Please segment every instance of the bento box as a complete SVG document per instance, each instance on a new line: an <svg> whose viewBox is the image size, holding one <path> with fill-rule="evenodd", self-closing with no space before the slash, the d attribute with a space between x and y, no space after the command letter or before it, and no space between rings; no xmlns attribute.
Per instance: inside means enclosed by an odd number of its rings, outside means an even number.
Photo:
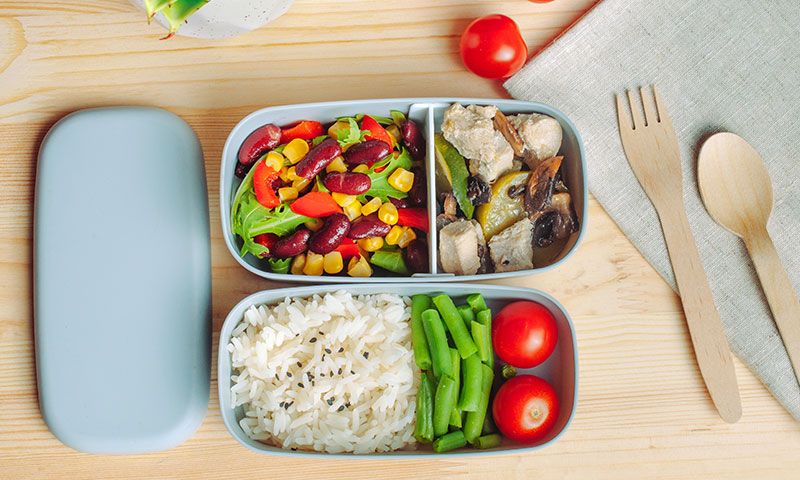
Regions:
<svg viewBox="0 0 800 480"><path fill-rule="evenodd" d="M396 282L401 283L481 280L534 274L556 267L574 252L585 232L588 194L585 172L584 149L580 135L572 122L558 110L540 103L500 99L460 98L407 98L327 102L271 107L259 110L249 115L237 124L228 137L223 150L220 179L220 200L223 235L229 251L242 266L254 274L276 281L327 283L353 283ZM392 111L400 111L418 126L425 141L424 158L419 161L426 177L426 209L427 221L426 234L427 266L425 273L395 274L379 269L367 278L349 275L344 272L334 275L315 275L287 273L274 273L265 260L250 253L243 253L242 240L234 231L231 209L241 181L236 174L240 149L251 134L264 125L291 125L304 119L329 124L343 117L361 115L387 116ZM571 198L575 226L568 236L549 249L545 261L531 262L532 267L519 270L457 275L445 272L439 259L440 239L437 233L437 218L442 216L441 192L437 191L435 134L441 130L445 111L454 103L465 105L492 105L506 115L537 113L551 117L561 126L562 138L557 154L559 158L563 157L558 175L560 185L567 189ZM506 250L513 256L514 236L506 244Z"/></svg>
<svg viewBox="0 0 800 480"><path fill-rule="evenodd" d="M287 288L257 292L245 298L230 311L221 329L218 356L218 383L220 408L225 425L232 436L246 448L260 454L301 456L315 458L427 458L431 455L464 456L527 452L541 448L557 440L568 427L575 413L578 395L578 362L577 345L573 324L567 312L559 302L545 293L532 289L484 285L479 286L487 307L496 312L511 302L526 301L538 302L554 316L558 339L552 354L541 364L531 369L519 369L519 373L529 373L542 378L551 384L560 403L555 422L545 437L531 444L519 444L503 438L499 446L483 450L462 448L441 454L433 452L430 445L419 445L417 449L401 449L393 452L361 454L349 453L323 453L309 450L283 449L251 438L241 425L245 412L242 406L232 407L234 399L231 389L234 383L231 376L236 372L232 366L232 354L228 347L232 337L243 330L240 324L245 321L245 314L251 306L280 304L286 297L303 298L330 293L335 294L343 289L353 296L390 293L403 296L444 294L459 302L478 291L474 285L464 284L405 283L401 284L361 284L346 286L314 286ZM298 371L290 381L309 381ZM500 364L495 363L494 370L501 371ZM329 408L322 401L322 408Z"/></svg>

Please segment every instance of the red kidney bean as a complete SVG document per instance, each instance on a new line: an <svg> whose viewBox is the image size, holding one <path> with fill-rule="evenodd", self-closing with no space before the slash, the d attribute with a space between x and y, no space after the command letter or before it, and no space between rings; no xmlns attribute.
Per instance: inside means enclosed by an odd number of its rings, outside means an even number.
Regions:
<svg viewBox="0 0 800 480"><path fill-rule="evenodd" d="M367 216L358 217L352 224L349 232L348 237L356 240L364 238L379 236L381 237L386 235L390 231L391 226L381 221L378 217L377 213L373 213Z"/></svg>
<svg viewBox="0 0 800 480"><path fill-rule="evenodd" d="M308 249L319 254L326 254L336 249L347 236L351 228L351 224L345 214L337 213L330 216L326 217L324 225L321 229L311 236L308 242Z"/></svg>
<svg viewBox="0 0 800 480"><path fill-rule="evenodd" d="M405 258L408 267L412 273L420 273L427 272L429 267L428 263L429 260L427 243L421 239L414 239L407 247L405 251Z"/></svg>
<svg viewBox="0 0 800 480"><path fill-rule="evenodd" d="M410 206L423 206L426 202L427 196L427 192L424 175L421 169L415 168L411 170L414 174L414 180L411 188L408 194L407 199Z"/></svg>
<svg viewBox="0 0 800 480"><path fill-rule="evenodd" d="M307 247L311 233L307 228L301 228L288 236L282 237L275 243L270 251L271 255L278 258L290 258L299 255L307 250Z"/></svg>
<svg viewBox="0 0 800 480"><path fill-rule="evenodd" d="M414 159L421 160L425 155L425 143L418 126L413 120L406 120L401 123L400 128L402 139L407 148Z"/></svg>
<svg viewBox="0 0 800 480"><path fill-rule="evenodd" d="M363 173L347 172L340 173L338 172L333 172L326 175L323 182L326 188L333 192L342 193L350 195L359 195L368 191L371 186L371 180L369 176Z"/></svg>
<svg viewBox="0 0 800 480"><path fill-rule="evenodd" d="M391 197L389 199L392 204L396 206L394 207L401 208L407 208L411 206L409 201L405 198L403 199L399 199Z"/></svg>
<svg viewBox="0 0 800 480"><path fill-rule="evenodd" d="M240 148L238 154L238 159L241 164L246 165L250 165L253 163L265 153L278 145L281 137L281 129L277 125L271 124L267 124L255 130L245 139Z"/></svg>
<svg viewBox="0 0 800 480"><path fill-rule="evenodd" d="M237 162L235 169L235 176L241 179L245 179L244 178L248 173L252 167L252 163L251 165L245 165L239 162Z"/></svg>
<svg viewBox="0 0 800 480"><path fill-rule="evenodd" d="M315 147L311 149L301 161L296 164L296 174L300 177L311 180L336 158L342 154L341 148L337 141L331 138L327 138Z"/></svg>
<svg viewBox="0 0 800 480"><path fill-rule="evenodd" d="M391 152L391 146L380 140L370 140L351 146L344 154L345 162L351 165L366 164L371 165L387 157Z"/></svg>

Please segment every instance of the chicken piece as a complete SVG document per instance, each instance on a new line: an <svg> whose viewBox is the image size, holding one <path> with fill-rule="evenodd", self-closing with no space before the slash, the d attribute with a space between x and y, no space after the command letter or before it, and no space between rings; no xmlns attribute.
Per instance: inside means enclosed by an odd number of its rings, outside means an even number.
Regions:
<svg viewBox="0 0 800 480"><path fill-rule="evenodd" d="M469 160L469 169L471 174L490 184L503 174L513 167L514 151L501 132L495 129L493 120L498 108L492 106L483 106L470 105L465 108L456 102L445 111L442 126L443 135L459 152L463 156Z"/></svg>
<svg viewBox="0 0 800 480"><path fill-rule="evenodd" d="M439 259L444 272L459 275L472 275L477 273L481 267L481 251L485 250L485 241L479 224L474 220L465 220L461 219L444 226L439 233Z"/></svg>
<svg viewBox="0 0 800 480"><path fill-rule="evenodd" d="M491 258L494 263L496 272L508 272L533 268L533 222L528 218L523 218L491 238L488 246Z"/></svg>
<svg viewBox="0 0 800 480"><path fill-rule="evenodd" d="M560 148L562 141L562 128L558 121L551 117L541 114L534 113L530 114L520 114L507 117L509 121L516 129L522 139L525 146L524 160L532 171L537 164L556 155Z"/></svg>

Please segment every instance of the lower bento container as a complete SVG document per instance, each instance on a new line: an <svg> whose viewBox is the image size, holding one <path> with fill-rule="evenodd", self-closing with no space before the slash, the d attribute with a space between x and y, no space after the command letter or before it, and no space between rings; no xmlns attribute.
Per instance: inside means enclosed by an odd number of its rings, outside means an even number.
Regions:
<svg viewBox="0 0 800 480"><path fill-rule="evenodd" d="M580 135L572 121L557 109L541 103L502 99L438 97L432 98L379 99L313 103L271 107L259 110L247 116L236 125L227 138L222 155L220 178L220 201L223 236L229 251L244 268L259 276L277 281L325 283L365 283L388 282L412 283L423 281L472 281L528 275L549 270L566 260L576 249L584 234L587 218L588 194L584 148ZM579 230L568 238L560 253L546 265L520 271L459 276L438 272L437 257L438 250L436 228L432 227L428 236L429 258L429 272L405 276L374 276L367 278L356 278L345 275L313 276L273 273L257 258L249 254L242 258L239 253L240 244L231 228L230 207L240 182L235 173L239 148L250 133L265 124L287 125L302 120L315 120L325 123L334 122L338 117L355 115L360 113L387 116L390 110L400 110L421 126L427 143L427 154L425 164L428 186L428 209L430 226L435 226L437 211L435 183L434 179L435 163L433 142L435 132L439 131L445 108L456 102L466 105L495 105L505 114L528 113L542 113L557 119L563 129L563 139L559 154L565 157L562 167L562 175L573 199L573 204L579 223Z"/></svg>
<svg viewBox="0 0 800 480"><path fill-rule="evenodd" d="M559 302L546 293L533 289L486 285L414 283L399 284L362 284L346 286L310 286L261 291L248 296L236 305L228 315L221 329L218 359L218 384L221 413L227 429L237 441L252 451L263 454L318 458L419 458L431 456L470 456L509 453L523 453L539 449L553 442L560 437L570 424L577 406L578 390L578 364L577 345L573 324L567 312ZM506 304L519 300L531 300L541 303L552 313L558 324L558 343L553 353L543 364L531 369L519 369L519 373L531 373L546 379L556 390L560 403L559 416L553 429L546 438L532 445L518 444L504 438L501 445L493 449L483 450L464 448L441 454L434 453L428 445L421 445L418 450L404 450L387 453L359 454L336 454L308 451L293 451L271 446L249 438L239 425L239 421L243 416L243 407L231 408L231 361L227 347L233 330L242 319L245 311L252 305L280 303L285 297L304 297L336 291L342 288L355 295L364 294L394 293L399 295L432 294L444 293L453 297L456 303L463 303L467 295L478 292L483 295L489 307L496 313Z"/></svg>

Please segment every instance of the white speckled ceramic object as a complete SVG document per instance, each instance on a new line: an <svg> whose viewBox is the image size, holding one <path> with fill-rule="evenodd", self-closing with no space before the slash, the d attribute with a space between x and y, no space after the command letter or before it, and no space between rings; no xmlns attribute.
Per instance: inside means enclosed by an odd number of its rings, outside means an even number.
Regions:
<svg viewBox="0 0 800 480"><path fill-rule="evenodd" d="M231 37L252 31L276 19L285 13L292 4L294 0L212 0L190 17L184 25L178 30L177 35L208 39L219 39ZM162 25L167 27L167 23L162 14L157 14L155 18ZM129 0L144 11L144 0Z"/></svg>

